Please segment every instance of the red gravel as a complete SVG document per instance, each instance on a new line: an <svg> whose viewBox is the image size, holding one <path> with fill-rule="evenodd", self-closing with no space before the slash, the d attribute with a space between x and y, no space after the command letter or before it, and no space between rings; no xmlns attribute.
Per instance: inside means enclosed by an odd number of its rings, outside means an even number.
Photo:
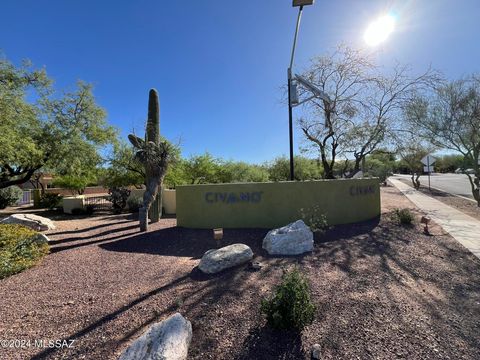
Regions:
<svg viewBox="0 0 480 360"><path fill-rule="evenodd" d="M313 343L321 344L323 359L366 359L405 358L478 359L480 355L480 261L438 227L432 226L433 236L422 235L420 226L403 227L395 223L388 211L394 207L414 207L411 203L393 188L384 188L382 196L383 215L380 220L349 226L340 226L317 238L314 252L303 257L271 258L260 247L265 230L225 230L223 245L240 242L250 245L263 267L255 272L243 266L212 276L203 276L195 268L204 252L216 246L210 231L176 228L174 219L164 219L145 234L137 232L137 222L129 215L99 216L77 220L57 220L58 229L48 234L54 241L50 254L38 266L0 281L0 339L35 340L74 339L73 347L60 349L48 348L0 349L0 359L115 359L132 339L136 338L151 324L179 311L193 323L193 338L189 353L190 359L308 359ZM313 300L318 308L315 321L300 334L273 331L266 327L259 310L260 301L280 280L282 269L297 266L309 277Z"/></svg>

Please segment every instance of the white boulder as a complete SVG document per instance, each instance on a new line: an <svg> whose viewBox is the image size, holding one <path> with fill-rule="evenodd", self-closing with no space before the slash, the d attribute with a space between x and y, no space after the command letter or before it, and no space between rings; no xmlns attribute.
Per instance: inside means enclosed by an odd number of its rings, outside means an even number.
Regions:
<svg viewBox="0 0 480 360"><path fill-rule="evenodd" d="M25 226L30 228L36 231L41 231L52 230L56 228L54 224L50 219L36 215L30 214L14 214L0 221L0 223L5 224L17 224Z"/></svg>
<svg viewBox="0 0 480 360"><path fill-rule="evenodd" d="M263 240L262 247L271 255L298 255L306 252L313 251L314 240L313 239L313 233L307 225L301 220L295 222L280 228L269 231Z"/></svg>
<svg viewBox="0 0 480 360"><path fill-rule="evenodd" d="M363 171L359 170L361 171L356 172L353 176L352 178L357 179L357 178L361 178L365 177L363 175Z"/></svg>
<svg viewBox="0 0 480 360"><path fill-rule="evenodd" d="M321 358L321 346L318 344L314 344L312 347L312 358L316 360L320 360Z"/></svg>
<svg viewBox="0 0 480 360"><path fill-rule="evenodd" d="M165 320L153 325L140 337L127 347L127 349L120 355L119 360L183 360L187 359L188 351L192 336L192 327L190 321L186 320L181 314L176 313Z"/></svg>
<svg viewBox="0 0 480 360"><path fill-rule="evenodd" d="M213 274L228 268L236 266L250 261L253 257L253 251L246 244L234 244L218 249L208 250L203 256L198 267L203 272L209 274Z"/></svg>

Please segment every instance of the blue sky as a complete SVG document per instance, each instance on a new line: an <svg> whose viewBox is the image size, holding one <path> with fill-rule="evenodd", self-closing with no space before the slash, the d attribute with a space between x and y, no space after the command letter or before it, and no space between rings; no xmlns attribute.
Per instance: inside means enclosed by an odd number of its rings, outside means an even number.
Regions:
<svg viewBox="0 0 480 360"><path fill-rule="evenodd" d="M154 86L160 93L162 134L174 142L180 142L184 156L208 151L216 157L253 162L262 162L288 153L288 115L281 88L285 83L297 12L291 5L291 0L222 1L218 0L185 0L181 1L149 0L125 1L6 0L2 2L2 20L0 24L0 48L8 59L17 64L26 57L38 67L44 66L59 88L71 88L78 78L93 83L97 100L108 112L108 121L119 128L124 137L134 129L142 135L147 110L148 90ZM297 71L305 68L310 58L330 51L341 42L354 46L365 46L362 37L368 23L379 15L393 11L398 17L396 32L378 50L377 61L387 67L397 61L410 64L415 72L425 70L430 64L450 78L456 78L479 70L480 59L479 24L480 0L369 1L319 1L304 9L295 63ZM297 128L295 143L297 152L302 137Z"/></svg>

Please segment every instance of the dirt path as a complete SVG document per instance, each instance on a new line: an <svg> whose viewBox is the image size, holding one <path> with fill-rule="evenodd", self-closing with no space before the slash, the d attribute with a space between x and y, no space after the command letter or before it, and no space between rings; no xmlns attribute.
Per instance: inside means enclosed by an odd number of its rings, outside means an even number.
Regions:
<svg viewBox="0 0 480 360"><path fill-rule="evenodd" d="M250 245L263 267L257 273L241 267L213 276L203 276L196 269L199 259L207 249L215 247L210 231L176 228L174 219L164 219L147 234L139 234L135 220L128 215L95 217L78 220L57 220L58 229L48 234L54 241L51 252L39 266L0 281L0 339L41 340L74 339L72 348L48 348L0 349L0 359L115 359L130 341L142 333L147 326L179 311L192 321L194 335L189 354L190 359L308 359L311 346L315 343L321 344L323 359L414 358L477 359L480 355L480 261L437 227L432 230L435 236L423 236L420 226L402 227L390 219L389 209L414 206L394 188L382 188L382 219L352 226L340 226L317 238L314 252L303 257L271 258L261 249L261 241L267 230L225 230L224 245L240 242ZM318 309L315 321L300 334L272 331L266 327L259 310L260 299L270 293L285 269L298 266L310 280L313 299Z"/></svg>

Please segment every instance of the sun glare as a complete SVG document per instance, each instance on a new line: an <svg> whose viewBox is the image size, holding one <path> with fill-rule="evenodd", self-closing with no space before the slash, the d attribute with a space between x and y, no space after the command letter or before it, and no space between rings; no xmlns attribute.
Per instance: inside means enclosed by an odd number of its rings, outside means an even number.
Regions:
<svg viewBox="0 0 480 360"><path fill-rule="evenodd" d="M365 42L370 46L376 46L385 41L394 29L395 25L395 18L390 15L386 15L379 18L370 24L365 32L364 37Z"/></svg>

